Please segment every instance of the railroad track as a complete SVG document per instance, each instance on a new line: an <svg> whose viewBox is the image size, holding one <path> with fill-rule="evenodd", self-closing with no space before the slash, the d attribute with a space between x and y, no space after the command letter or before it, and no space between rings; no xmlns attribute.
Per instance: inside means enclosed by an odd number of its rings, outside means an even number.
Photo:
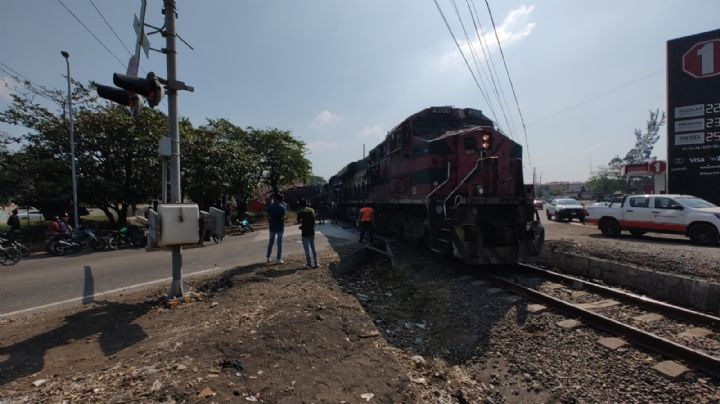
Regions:
<svg viewBox="0 0 720 404"><path fill-rule="evenodd" d="M720 377L720 341L705 338L713 335L713 331L696 326L702 325L717 331L720 326L720 318L703 313L690 310L577 278L568 276L529 265L517 265L518 270L496 274L486 274L487 279L503 288L581 320L585 323L603 330L624 340L665 356L685 363L715 377ZM668 332L662 332L663 326L673 330L685 330L687 337L681 337ZM575 297L582 297L583 303L569 301ZM642 321L632 320L638 318L646 318L651 320L642 325ZM665 323L659 327L652 324L661 320ZM672 323L667 318L671 318L676 322ZM553 282L548 285L545 280Z"/></svg>
<svg viewBox="0 0 720 404"><path fill-rule="evenodd" d="M515 268L503 267L500 274L484 272L481 276L500 287L581 320L586 324L601 329L610 334L671 359L675 359L720 379L720 339L703 338L720 334L720 317L684 308L618 289L609 287L528 264L517 264ZM388 255L394 264L395 259L389 245L394 240L376 237L376 244L366 246L371 250ZM693 330L702 336L683 338L676 335ZM582 295L584 302L572 302L573 296ZM633 320L643 316L651 320L644 323ZM543 291L543 285L549 286L550 292Z"/></svg>

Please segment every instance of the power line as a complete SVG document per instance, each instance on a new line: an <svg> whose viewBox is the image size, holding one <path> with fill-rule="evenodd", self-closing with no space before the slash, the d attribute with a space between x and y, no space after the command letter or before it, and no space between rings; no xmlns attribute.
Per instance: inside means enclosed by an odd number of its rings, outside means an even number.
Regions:
<svg viewBox="0 0 720 404"><path fill-rule="evenodd" d="M578 107L605 96L629 86L637 82L645 79L658 73L665 71L665 67L657 70L627 82L621 85L600 94L596 95L572 105L562 109L562 110L556 112L538 119L529 123L528 125L533 125Z"/></svg>
<svg viewBox="0 0 720 404"><path fill-rule="evenodd" d="M117 33L110 24L95 4L93 0L89 0L89 1L93 7L97 12L108 27L112 32L117 39L125 49L131 57L133 54L121 39Z"/></svg>
<svg viewBox="0 0 720 404"><path fill-rule="evenodd" d="M485 35L474 0L470 0L468 7L474 23L476 35L478 38L485 62L485 66L489 66L489 75L492 80L493 86L497 96L505 106L508 106L508 113L510 109L508 101L502 86L501 84L498 88L500 81L490 49L485 38ZM509 114L510 126L515 129L515 123L512 114ZM470 10L470 3L472 3L472 10Z"/></svg>
<svg viewBox="0 0 720 404"><path fill-rule="evenodd" d="M437 0L433 0L446 26L458 49L477 86L491 111L494 120L497 122L497 118L496 118L489 99L480 85L476 76L470 65L451 28L448 21L443 12Z"/></svg>
<svg viewBox="0 0 720 404"><path fill-rule="evenodd" d="M87 26L77 15L64 4L62 0L57 0L85 29L104 49L124 67L124 63L100 40Z"/></svg>
<svg viewBox="0 0 720 404"><path fill-rule="evenodd" d="M33 84L35 84L28 77L20 73L14 69L4 63L0 62L0 70L1 70L10 76L14 75L20 77L29 82Z"/></svg>
<svg viewBox="0 0 720 404"><path fill-rule="evenodd" d="M483 54L484 64L487 71L487 75L490 79L497 100L504 118L510 137L514 139L513 129L507 115L503 101L500 97L492 72L489 67L488 56L485 52L482 42L478 32L478 24L470 6L469 0L466 1L476 35L480 44L481 50ZM467 36L467 32L465 30L464 24L461 22L468 44L472 52L472 43ZM455 5L457 14L459 15L459 13ZM452 0L454 5L456 0ZM472 56L475 56L474 51ZM476 67L480 70L479 66Z"/></svg>
<svg viewBox="0 0 720 404"><path fill-rule="evenodd" d="M514 98L521 121L524 134L528 158L531 167L533 166L530 151L527 135L526 125L519 104L512 80L509 71L499 38L493 16L490 7L488 0L485 1L490 18L503 62L508 79Z"/></svg>
<svg viewBox="0 0 720 404"><path fill-rule="evenodd" d="M484 71L480 67L478 62L478 58L476 55L469 37L458 7L455 0L451 0L452 4L461 26L464 34L473 60L475 65L478 76L484 87L487 87L487 81L484 77ZM512 133L503 107L500 103L500 107L505 117L506 124L508 125L508 132L512 139ZM489 104L492 114L495 115L495 112L490 103ZM502 130L498 122L497 124L498 128ZM489 91L486 92L489 94Z"/></svg>

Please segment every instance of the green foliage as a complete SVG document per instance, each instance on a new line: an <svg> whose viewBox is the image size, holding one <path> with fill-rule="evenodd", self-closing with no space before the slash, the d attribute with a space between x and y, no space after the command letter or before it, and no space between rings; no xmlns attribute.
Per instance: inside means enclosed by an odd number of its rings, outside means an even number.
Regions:
<svg viewBox="0 0 720 404"><path fill-rule="evenodd" d="M91 87L75 82L72 96L75 113L75 138L79 200L81 205L98 207L105 213L111 225L123 224L129 207L160 198L160 160L157 153L159 139L168 133L167 117L159 111L145 108L138 117L129 116L127 108L97 100L91 93ZM206 125L195 129L189 120L183 118L180 122L181 152L181 185L184 196L199 204L205 210L234 196L243 209L247 200L257 194L263 184L275 189L309 179L311 171L310 162L305 158L306 146L289 132L276 129L243 129L224 119L208 120ZM71 184L69 126L65 119L66 101L63 91L44 88L16 79L22 87L12 94L12 102L0 115L0 122L27 127L31 132L18 138L0 137L0 203L11 201L21 204L35 206L48 215L71 210ZM18 152L10 152L7 146L11 142L17 142L22 146ZM38 98L47 102L37 103Z"/></svg>
<svg viewBox="0 0 720 404"><path fill-rule="evenodd" d="M306 185L324 185L328 183L325 179L324 177L320 176L312 175L305 184Z"/></svg>
<svg viewBox="0 0 720 404"><path fill-rule="evenodd" d="M602 200L616 192L622 192L625 187L625 181L620 177L618 172L606 168L602 168L586 182L596 200Z"/></svg>
<svg viewBox="0 0 720 404"><path fill-rule="evenodd" d="M293 137L291 132L274 129L260 130L249 128L248 138L251 151L258 160L260 168L257 180L271 188L273 192L278 192L281 187L290 186L297 182L304 182L308 180L311 174L311 164L305 157L307 149L304 142Z"/></svg>
<svg viewBox="0 0 720 404"><path fill-rule="evenodd" d="M654 146L659 139L659 128L665 124L665 116L664 111L661 115L659 110L649 112L649 118L646 122L646 128L645 133L638 129L634 129L635 142L635 146L628 152L623 160L624 164L635 164L644 163L653 160L652 154ZM615 160L614 158L610 163L612 164Z"/></svg>

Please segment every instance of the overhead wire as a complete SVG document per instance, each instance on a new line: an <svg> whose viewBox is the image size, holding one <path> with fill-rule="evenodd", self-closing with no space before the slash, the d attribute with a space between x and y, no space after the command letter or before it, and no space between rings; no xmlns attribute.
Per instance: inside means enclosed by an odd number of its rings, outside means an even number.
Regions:
<svg viewBox="0 0 720 404"><path fill-rule="evenodd" d="M533 166L532 162L532 158L530 153L530 149L527 136L527 130L523 115L521 110L515 89L513 84L506 60L497 31L497 29L488 0L485 0L485 2L492 25L496 40L497 40L499 50L508 79L513 95L521 122L524 134L526 147L526 151L528 156L528 160L531 168Z"/></svg>
<svg viewBox="0 0 720 404"><path fill-rule="evenodd" d="M493 116L493 118L497 123L497 119L492 109L489 99L485 93L469 63L448 21L437 0L433 0L443 20L465 63L471 74L476 85L480 91L489 107Z"/></svg>
<svg viewBox="0 0 720 404"><path fill-rule="evenodd" d="M470 14L472 18L475 31L485 61L485 65L488 69L489 75L492 80L493 87L501 105L505 105L509 111L510 110L508 101L504 91L502 85L498 86L500 79L489 47L485 38L485 34L480 19L474 0L466 0ZM508 117L512 128L515 128L515 123L511 112ZM469 7L472 2L472 9Z"/></svg>
<svg viewBox="0 0 720 404"><path fill-rule="evenodd" d="M458 7L457 8L456 0L450 0L452 4L461 26L469 49L477 71L478 76L483 83L483 87L487 87L487 79L484 78L484 71L480 68L477 57L474 50ZM499 105L503 114L505 121L508 126L508 133L512 139L513 138L511 129L509 126L509 122L502 103L499 103ZM490 108L494 116L495 112L490 103ZM502 132L502 129L497 121L496 123L498 127Z"/></svg>
<svg viewBox="0 0 720 404"><path fill-rule="evenodd" d="M29 90L36 94L57 102L56 95L53 91L47 88L47 86L42 85L35 82L23 74L19 72L13 68L2 62L0 62L0 71L3 72L15 80L18 84L22 84L16 80L20 78L35 88ZM5 79L5 83L9 84ZM18 89L14 88L13 90L15 91Z"/></svg>
<svg viewBox="0 0 720 404"><path fill-rule="evenodd" d="M527 124L530 126L534 125L543 121L561 114L578 107L622 89L656 74L665 71L664 67L629 81L621 85L606 91L564 108L556 112L533 121Z"/></svg>
<svg viewBox="0 0 720 404"><path fill-rule="evenodd" d="M123 62L100 40L87 26L73 11L69 9L67 5L61 0L56 0L75 18L96 41L116 60L124 67L125 66Z"/></svg>
<svg viewBox="0 0 720 404"><path fill-rule="evenodd" d="M96 11L107 26L112 32L116 38L121 44L125 49L130 56L134 55L122 40L103 14L98 8L94 2L93 0L89 0L90 3Z"/></svg>

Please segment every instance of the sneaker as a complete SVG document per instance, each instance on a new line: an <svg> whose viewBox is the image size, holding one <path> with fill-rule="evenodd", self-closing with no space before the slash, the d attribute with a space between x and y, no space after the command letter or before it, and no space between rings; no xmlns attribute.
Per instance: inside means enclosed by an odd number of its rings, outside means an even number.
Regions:
<svg viewBox="0 0 720 404"><path fill-rule="evenodd" d="M277 259L276 262L278 264L283 264L285 263L284 260L280 259Z"/></svg>
<svg viewBox="0 0 720 404"><path fill-rule="evenodd" d="M266 263L270 263L271 262L271 258L269 257L266 258Z"/></svg>
<svg viewBox="0 0 720 404"><path fill-rule="evenodd" d="M311 267L314 268L318 268L319 267L318 263L316 263Z"/></svg>
<svg viewBox="0 0 720 404"><path fill-rule="evenodd" d="M308 264L305 264L303 267L303 269L309 269L312 267Z"/></svg>

